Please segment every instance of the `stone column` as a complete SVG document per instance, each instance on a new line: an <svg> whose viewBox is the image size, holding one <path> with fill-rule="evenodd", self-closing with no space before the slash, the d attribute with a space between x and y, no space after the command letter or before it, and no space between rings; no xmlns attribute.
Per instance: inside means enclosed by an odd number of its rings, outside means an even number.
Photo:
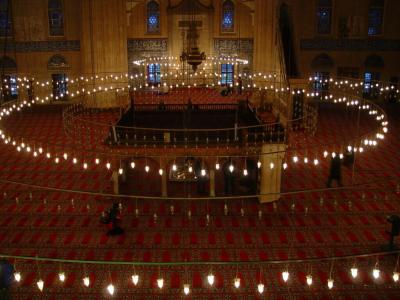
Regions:
<svg viewBox="0 0 400 300"><path fill-rule="evenodd" d="M111 179L113 183L113 188L114 194L118 195L119 193L119 176L118 171L113 171Z"/></svg>
<svg viewBox="0 0 400 300"><path fill-rule="evenodd" d="M276 33L278 29L278 0L255 0L254 25L254 37L253 70L259 72L268 72L275 71L279 65L279 61L277 61L277 38Z"/></svg>
<svg viewBox="0 0 400 300"><path fill-rule="evenodd" d="M286 148L286 144L264 144L262 147L262 152L271 154L263 154L260 158L261 165L260 184L260 194L259 201L262 203L272 202L277 200L280 198L281 182L281 178L283 159L285 155ZM273 163L273 168L271 168L271 163Z"/></svg>
<svg viewBox="0 0 400 300"><path fill-rule="evenodd" d="M127 31L126 0L116 0L112 1L106 0L81 0L82 23L81 38L82 73L90 75L95 74L103 75L118 74L124 74L128 72L127 45ZM88 96L87 103L96 107L108 107L117 106L117 98L114 92L97 94L92 100ZM125 76L121 79L114 82L114 87L125 85L128 82ZM93 84L101 84L99 79L93 79L87 87L93 87Z"/></svg>
<svg viewBox="0 0 400 300"><path fill-rule="evenodd" d="M214 170L210 170L209 173L209 177L210 193L210 197L215 197L215 172Z"/></svg>
<svg viewBox="0 0 400 300"><path fill-rule="evenodd" d="M166 166L167 166L166 162L162 160L160 163L160 167L163 169L163 173L161 177L161 191L162 197L168 197L167 187L168 181L168 171Z"/></svg>

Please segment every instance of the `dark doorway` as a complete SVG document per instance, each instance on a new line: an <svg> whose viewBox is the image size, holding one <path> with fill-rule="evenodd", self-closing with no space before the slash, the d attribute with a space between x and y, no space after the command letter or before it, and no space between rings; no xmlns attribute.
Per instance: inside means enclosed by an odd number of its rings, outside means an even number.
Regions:
<svg viewBox="0 0 400 300"><path fill-rule="evenodd" d="M58 74L52 74L53 95L53 100L66 100L67 98L67 78L66 74L62 74L60 73Z"/></svg>
<svg viewBox="0 0 400 300"><path fill-rule="evenodd" d="M281 5L280 10L279 24L282 42L283 49L286 68L286 72L288 77L297 77L298 73L295 54L294 44L293 23L290 14L288 5L284 3Z"/></svg>

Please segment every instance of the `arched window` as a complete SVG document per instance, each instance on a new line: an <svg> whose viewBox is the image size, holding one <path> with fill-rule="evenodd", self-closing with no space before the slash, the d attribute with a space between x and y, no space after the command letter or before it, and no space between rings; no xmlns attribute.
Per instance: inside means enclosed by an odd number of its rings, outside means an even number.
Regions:
<svg viewBox="0 0 400 300"><path fill-rule="evenodd" d="M49 31L49 35L52 36L64 36L64 25L63 8L63 4L62 0L48 0L48 9Z"/></svg>
<svg viewBox="0 0 400 300"><path fill-rule="evenodd" d="M149 1L147 4L147 32L150 33L158 33L160 30L160 9L159 4L155 1Z"/></svg>
<svg viewBox="0 0 400 300"><path fill-rule="evenodd" d="M68 63L64 56L57 54L51 57L48 62L48 69L65 69L69 67Z"/></svg>
<svg viewBox="0 0 400 300"><path fill-rule="evenodd" d="M221 28L222 32L233 32L234 30L234 15L235 9L234 4L231 0L227 0L223 2L222 7L222 14L221 18L222 18L221 24Z"/></svg>
<svg viewBox="0 0 400 300"><path fill-rule="evenodd" d="M320 34L329 34L331 33L332 13L332 0L318 0L318 5L316 13L317 21L317 33Z"/></svg>
<svg viewBox="0 0 400 300"><path fill-rule="evenodd" d="M11 1L5 0L0 0L0 37L12 36L12 22L11 5L10 7Z"/></svg>
<svg viewBox="0 0 400 300"><path fill-rule="evenodd" d="M384 0L376 0L371 3L368 14L368 35L371 36L378 35L382 34L383 23L384 9Z"/></svg>

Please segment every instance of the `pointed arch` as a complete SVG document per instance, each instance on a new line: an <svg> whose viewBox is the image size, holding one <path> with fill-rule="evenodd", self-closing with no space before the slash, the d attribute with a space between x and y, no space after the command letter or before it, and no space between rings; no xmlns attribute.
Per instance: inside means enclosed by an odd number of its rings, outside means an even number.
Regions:
<svg viewBox="0 0 400 300"><path fill-rule="evenodd" d="M48 61L48 69L65 69L69 68L68 62L67 61L65 57L59 54L54 54Z"/></svg>

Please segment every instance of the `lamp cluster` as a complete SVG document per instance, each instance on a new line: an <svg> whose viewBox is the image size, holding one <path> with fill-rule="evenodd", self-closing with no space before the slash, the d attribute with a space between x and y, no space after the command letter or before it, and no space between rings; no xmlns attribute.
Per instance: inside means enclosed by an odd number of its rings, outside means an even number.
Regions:
<svg viewBox="0 0 400 300"><path fill-rule="evenodd" d="M262 273L260 270L260 275L256 287L257 292L262 295L265 291L266 283L263 279ZM210 270L205 278L207 283L210 287L214 286L216 281L216 277L212 270ZM377 281L381 276L381 270L377 261L371 272L371 276ZM134 286L138 286L141 280L139 273L134 269L130 278L131 281ZM399 267L397 262L391 277L393 283L398 283L400 278ZM281 278L284 283L288 283L291 277L288 266L281 273ZM157 288L161 290L165 287L165 281L160 271L156 281ZM355 280L359 275L359 270L356 264L354 264L349 270L349 274ZM333 289L335 285L335 281L332 275L332 268L327 280L326 285L329 290ZM239 289L241 286L241 279L236 271L236 276L232 279L232 285L235 289ZM182 286L182 291L184 295L189 295L191 291L191 287L187 278ZM107 285L106 290L111 296L115 294L117 289L110 278L111 282ZM308 287L311 287L314 283L312 271L310 271L305 278L305 282ZM89 288L91 285L91 281L90 276L84 275L82 278L82 283L84 287ZM43 292L45 287L45 283L41 277L39 271L39 278L36 284L38 289ZM15 282L19 283L23 279L23 275L20 270L15 270L14 277ZM67 275L64 271L60 270L57 277L62 284L66 281Z"/></svg>

